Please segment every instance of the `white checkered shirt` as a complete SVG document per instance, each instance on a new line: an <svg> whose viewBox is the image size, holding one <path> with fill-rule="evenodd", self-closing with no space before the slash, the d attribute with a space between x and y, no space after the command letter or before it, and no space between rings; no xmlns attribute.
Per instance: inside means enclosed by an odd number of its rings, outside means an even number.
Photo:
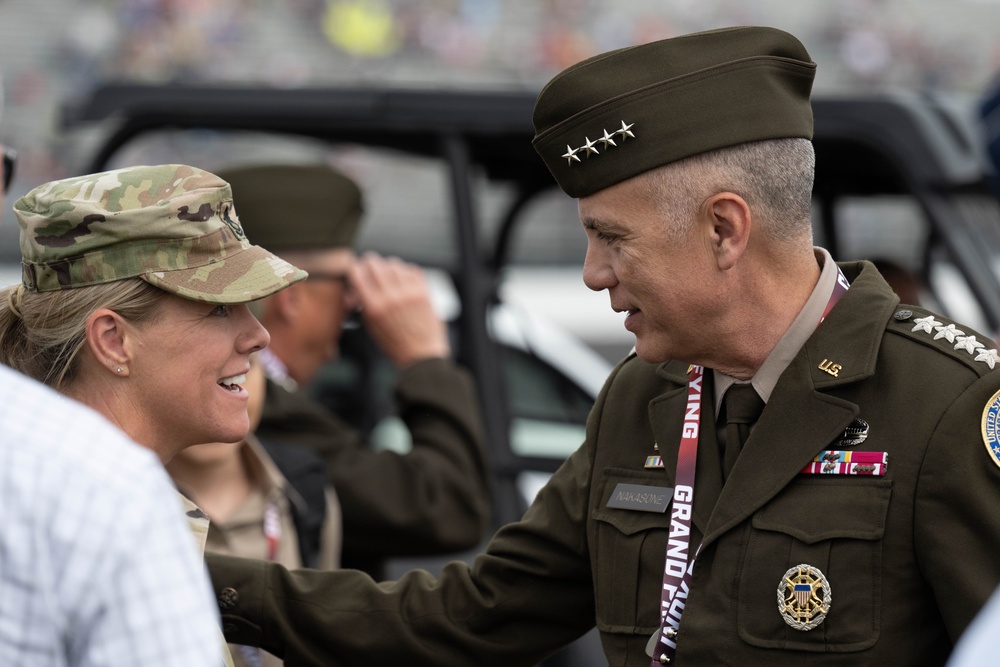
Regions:
<svg viewBox="0 0 1000 667"><path fill-rule="evenodd" d="M0 665L60 666L217 667L222 664L218 616L203 563L198 557L173 486L155 455L132 442L94 412L0 365Z"/></svg>

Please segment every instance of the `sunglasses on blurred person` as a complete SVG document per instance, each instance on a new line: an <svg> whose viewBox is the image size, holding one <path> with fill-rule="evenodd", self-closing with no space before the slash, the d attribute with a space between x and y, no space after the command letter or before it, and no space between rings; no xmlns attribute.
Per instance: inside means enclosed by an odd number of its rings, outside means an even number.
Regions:
<svg viewBox="0 0 1000 667"><path fill-rule="evenodd" d="M17 152L14 149L3 147L2 151L3 169L3 192L8 192L12 181L15 168Z"/></svg>
<svg viewBox="0 0 1000 667"><path fill-rule="evenodd" d="M314 280L335 282L340 283L345 290L350 288L350 282L349 275L345 272L308 271L309 275L307 280ZM360 308L354 308L347 316L342 325L344 329L355 329L361 326Z"/></svg>

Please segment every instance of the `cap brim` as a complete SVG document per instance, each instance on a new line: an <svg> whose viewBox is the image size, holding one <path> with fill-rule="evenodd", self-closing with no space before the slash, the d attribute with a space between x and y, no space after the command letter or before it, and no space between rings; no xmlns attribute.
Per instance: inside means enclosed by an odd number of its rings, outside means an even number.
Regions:
<svg viewBox="0 0 1000 667"><path fill-rule="evenodd" d="M268 296L306 278L308 274L259 246L251 245L245 249L227 256L221 260L194 268L151 272L140 275L144 280L157 287L187 299L211 303L224 304L244 303Z"/></svg>

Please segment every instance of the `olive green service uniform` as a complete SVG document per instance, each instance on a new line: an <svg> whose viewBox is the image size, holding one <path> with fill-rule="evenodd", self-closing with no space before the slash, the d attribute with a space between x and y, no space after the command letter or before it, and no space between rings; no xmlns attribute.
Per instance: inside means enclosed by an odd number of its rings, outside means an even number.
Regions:
<svg viewBox="0 0 1000 667"><path fill-rule="evenodd" d="M358 432L300 392L292 393L269 379L261 421L255 433L263 442L306 444L325 460L329 478L341 503L343 522L342 566L364 570L378 577L384 558L454 552L477 546L492 520L486 458L473 380L467 372L449 360L428 358L402 371L395 390L396 406L412 437L412 449L405 454L374 450L364 442Z"/></svg>
<svg viewBox="0 0 1000 667"><path fill-rule="evenodd" d="M706 372L700 400L691 400L688 362L650 364L631 355L610 376L589 418L585 442L552 477L520 521L502 528L474 564L452 563L436 578L415 570L395 582L377 583L359 572L291 572L266 563L209 557L228 639L263 646L285 657L288 665L531 666L596 625L610 666L650 666L669 563L693 558L690 585L673 599L684 605L672 663L683 667L763 665L942 665L952 646L1000 581L1000 355L987 337L920 308L903 306L870 262L840 265L850 287L841 294L833 262L819 250L820 278L797 317L751 380L766 405L725 480L714 403L727 378ZM708 151L767 139L812 138L809 93L815 66L798 40L779 30L749 27L698 33L603 54L567 69L544 88L535 107L535 146L563 191L582 198L665 164ZM692 504L678 472L679 451L696 424L699 432ZM691 515L689 549L674 541L687 512ZM833 295L840 297L817 326Z"/></svg>
<svg viewBox="0 0 1000 667"><path fill-rule="evenodd" d="M843 265L852 286L782 374L740 458L721 492L713 412L703 410L691 546L702 543L681 624L675 665L942 665L954 642L1000 580L1000 470L984 447L980 417L1000 390L1000 373L948 340L917 326L927 311L902 306L872 266ZM520 522L503 528L472 567L451 563L437 580L415 571L395 583L377 584L358 572L292 573L263 563L208 557L216 591L233 590L222 610L228 640L259 644L285 657L287 665L387 665L405 656L406 665L528 665L597 624L609 665L649 665L646 642L656 630L670 513L607 507L619 482L659 488L670 497L686 400L687 363L648 364L632 356L614 371L592 412L585 445L561 467ZM786 571L801 563L819 569L828 579L832 600L825 620L812 631L798 631L787 625L777 603ZM857 416L870 426L860 450L888 452L885 476L799 474L820 451L847 448L839 443ZM660 445L664 468L645 469L654 442ZM830 360L841 367L836 377L821 369ZM952 322L936 317L943 331Z"/></svg>

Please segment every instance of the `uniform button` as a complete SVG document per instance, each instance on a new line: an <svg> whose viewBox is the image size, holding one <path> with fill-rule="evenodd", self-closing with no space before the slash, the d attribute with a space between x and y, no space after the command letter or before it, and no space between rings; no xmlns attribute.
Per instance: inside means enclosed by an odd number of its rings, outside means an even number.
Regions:
<svg viewBox="0 0 1000 667"><path fill-rule="evenodd" d="M894 319L898 321L905 321L911 318L913 314L912 310L905 309L901 309L894 314Z"/></svg>
<svg viewBox="0 0 1000 667"><path fill-rule="evenodd" d="M659 658L659 662L662 664L668 664L671 662L669 657L665 654L661 654Z"/></svg>
<svg viewBox="0 0 1000 667"><path fill-rule="evenodd" d="M237 591L229 586L220 591L218 598L219 605L221 609L226 610L232 609L236 606L239 599L239 595Z"/></svg>

